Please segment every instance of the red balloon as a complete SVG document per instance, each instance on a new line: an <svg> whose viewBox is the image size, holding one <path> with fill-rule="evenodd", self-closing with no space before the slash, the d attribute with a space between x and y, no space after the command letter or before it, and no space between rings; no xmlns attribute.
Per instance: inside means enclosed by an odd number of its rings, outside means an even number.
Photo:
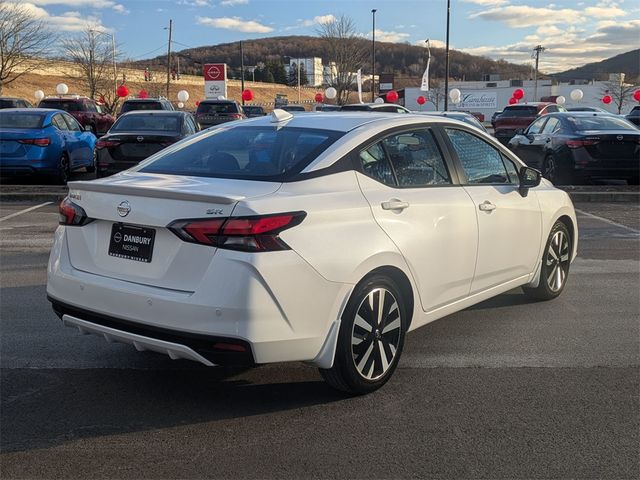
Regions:
<svg viewBox="0 0 640 480"><path fill-rule="evenodd" d="M196 107L200 105L200 101L198 99L195 103Z"/></svg>
<svg viewBox="0 0 640 480"><path fill-rule="evenodd" d="M138 98L144 99L148 98L148 93L144 90L140 90L138 94Z"/></svg>
<svg viewBox="0 0 640 480"><path fill-rule="evenodd" d="M391 103L393 103L397 101L399 97L398 93L396 91L392 90L390 90L390 91L386 93L386 100Z"/></svg>
<svg viewBox="0 0 640 480"><path fill-rule="evenodd" d="M602 98L602 102L605 104L610 104L612 101L612 97L610 95L606 95Z"/></svg>
<svg viewBox="0 0 640 480"><path fill-rule="evenodd" d="M418 96L416 100L419 105L424 105L426 102L426 100L424 96Z"/></svg>
<svg viewBox="0 0 640 480"><path fill-rule="evenodd" d="M513 97L511 98L510 98L508 103L511 105L514 104L518 103L518 99L517 99Z"/></svg>
<svg viewBox="0 0 640 480"><path fill-rule="evenodd" d="M128 87L124 85L120 85L117 89L116 92L117 96L121 98L125 97L129 95L129 91Z"/></svg>
<svg viewBox="0 0 640 480"><path fill-rule="evenodd" d="M324 97L322 93L316 93L314 98L317 103L322 103L324 99Z"/></svg>
<svg viewBox="0 0 640 480"><path fill-rule="evenodd" d="M638 90L636 90L633 95L634 100L640 102L640 89Z"/></svg>
<svg viewBox="0 0 640 480"><path fill-rule="evenodd" d="M519 100L523 98L524 96L524 90L519 88L517 89L515 89L513 93L513 98L516 98L514 99Z"/></svg>
<svg viewBox="0 0 640 480"><path fill-rule="evenodd" d="M253 100L254 96L253 91L249 89L244 89L246 90L242 91L242 99L245 101L249 101Z"/></svg>

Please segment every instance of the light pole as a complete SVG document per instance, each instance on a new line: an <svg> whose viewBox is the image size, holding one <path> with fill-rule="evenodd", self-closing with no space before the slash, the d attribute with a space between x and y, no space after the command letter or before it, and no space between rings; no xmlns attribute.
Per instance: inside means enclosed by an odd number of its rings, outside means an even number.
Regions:
<svg viewBox="0 0 640 480"><path fill-rule="evenodd" d="M116 53L115 38L114 34L108 32L95 30L88 30L92 33L96 33L99 35L107 35L111 37L112 47L113 75L114 73L114 94L118 87L117 82L117 76L116 57Z"/></svg>
<svg viewBox="0 0 640 480"><path fill-rule="evenodd" d="M172 30L172 18L169 22L168 33L168 41L167 64L167 68L166 91L166 98L169 99L170 76L171 68L171 52ZM168 27L163 27L166 29Z"/></svg>
<svg viewBox="0 0 640 480"><path fill-rule="evenodd" d="M449 54L450 20L450 0L447 0L447 8L446 31L446 39L445 74L445 87L444 110L448 112L448 102L449 94L448 90L449 82Z"/></svg>
<svg viewBox="0 0 640 480"><path fill-rule="evenodd" d="M375 19L376 9L372 9L372 19L373 23L372 27L372 68L371 91L371 101L374 102L375 98L375 61L376 63L375 54Z"/></svg>
<svg viewBox="0 0 640 480"><path fill-rule="evenodd" d="M243 41L240 41L240 45L241 67L241 95L242 105L246 104L245 103L244 96L245 85L244 84L244 58Z"/></svg>

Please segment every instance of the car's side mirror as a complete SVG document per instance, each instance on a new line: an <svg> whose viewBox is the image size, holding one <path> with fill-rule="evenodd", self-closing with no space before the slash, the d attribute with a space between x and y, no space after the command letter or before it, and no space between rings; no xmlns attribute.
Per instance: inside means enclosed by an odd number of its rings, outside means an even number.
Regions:
<svg viewBox="0 0 640 480"><path fill-rule="evenodd" d="M541 180L541 172L533 168L524 166L520 169L519 173L520 187L521 193L525 196L528 189L536 187L540 184Z"/></svg>
<svg viewBox="0 0 640 480"><path fill-rule="evenodd" d="M90 125L86 125L85 127L84 125L84 131L87 132L92 132L92 127Z"/></svg>
<svg viewBox="0 0 640 480"><path fill-rule="evenodd" d="M516 135L523 135L524 133L524 129L522 128L520 128L515 131Z"/></svg>

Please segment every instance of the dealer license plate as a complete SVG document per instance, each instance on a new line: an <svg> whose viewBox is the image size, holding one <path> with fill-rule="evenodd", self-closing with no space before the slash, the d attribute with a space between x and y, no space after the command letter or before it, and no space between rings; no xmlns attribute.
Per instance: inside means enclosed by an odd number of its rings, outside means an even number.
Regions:
<svg viewBox="0 0 640 480"><path fill-rule="evenodd" d="M155 229L118 223L114 223L112 227L108 253L111 256L147 263L151 262L152 258L155 235Z"/></svg>

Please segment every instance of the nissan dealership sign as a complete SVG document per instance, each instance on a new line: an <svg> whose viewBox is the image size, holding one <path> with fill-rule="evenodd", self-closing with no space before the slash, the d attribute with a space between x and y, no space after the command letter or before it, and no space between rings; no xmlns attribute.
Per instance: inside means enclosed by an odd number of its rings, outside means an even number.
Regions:
<svg viewBox="0 0 640 480"><path fill-rule="evenodd" d="M227 96L227 73L226 64L205 64L203 67L203 72L205 83L205 98L210 99L216 99L222 96L226 98Z"/></svg>
<svg viewBox="0 0 640 480"><path fill-rule="evenodd" d="M484 91L468 92L463 91L461 97L461 102L455 108L468 110L483 109L497 109L497 92L488 92Z"/></svg>

